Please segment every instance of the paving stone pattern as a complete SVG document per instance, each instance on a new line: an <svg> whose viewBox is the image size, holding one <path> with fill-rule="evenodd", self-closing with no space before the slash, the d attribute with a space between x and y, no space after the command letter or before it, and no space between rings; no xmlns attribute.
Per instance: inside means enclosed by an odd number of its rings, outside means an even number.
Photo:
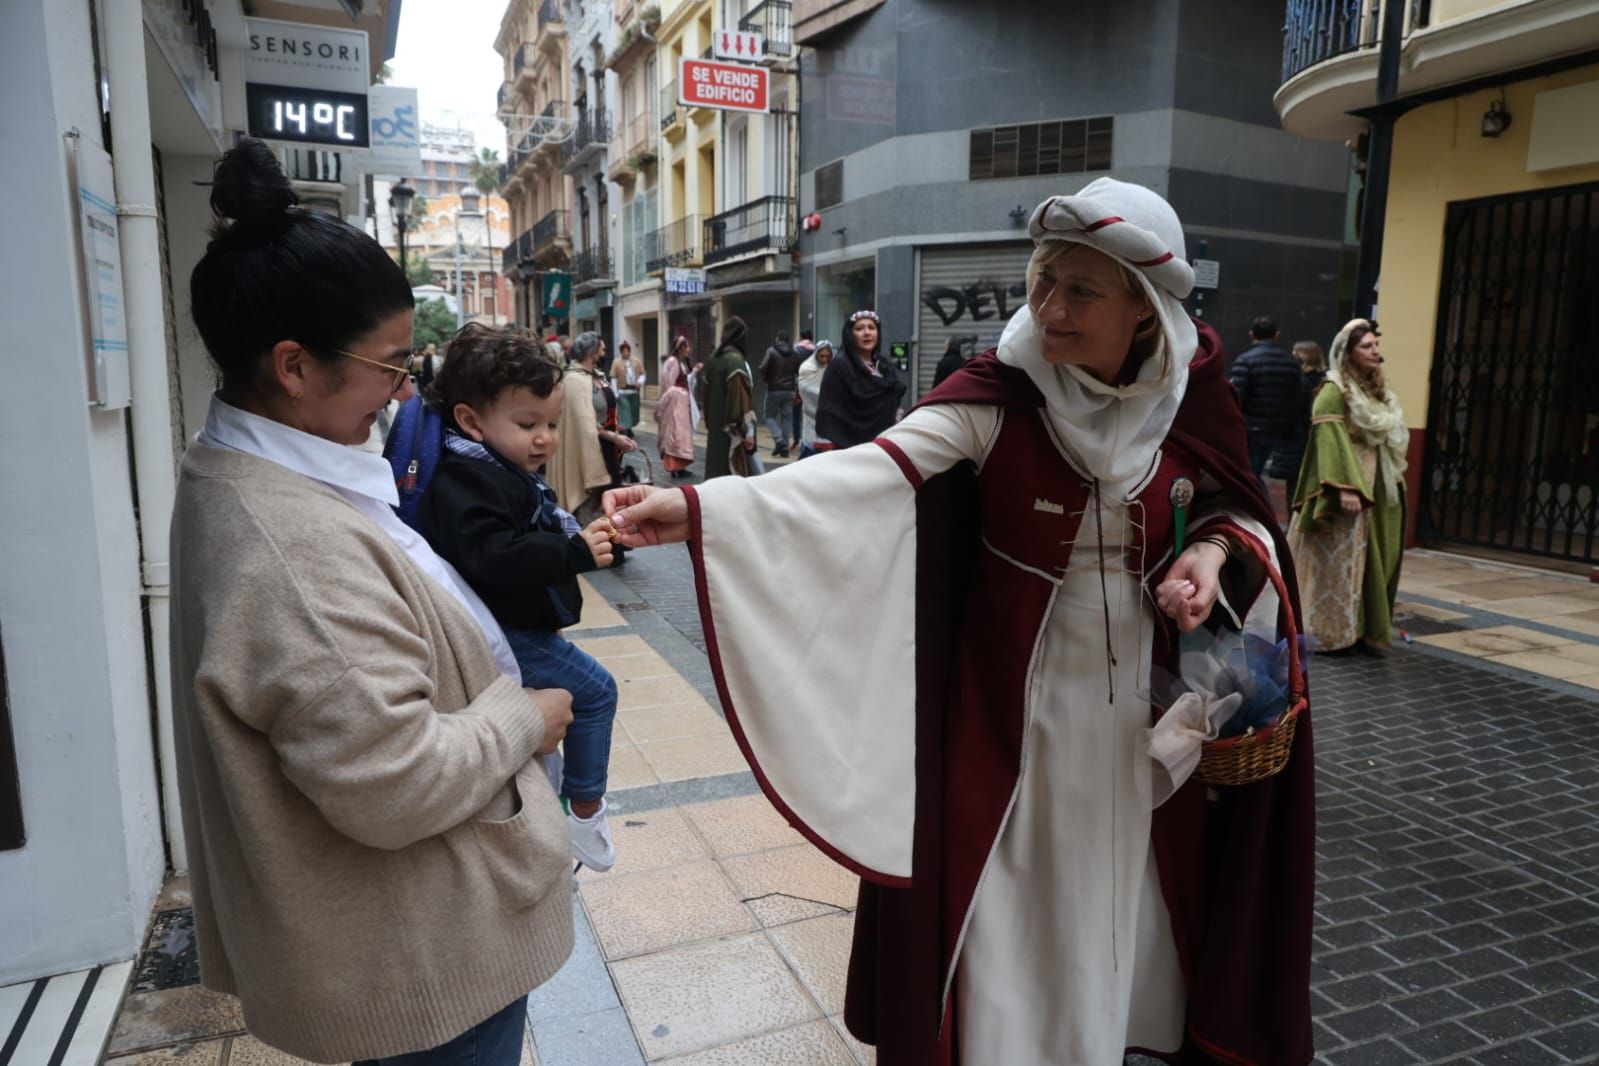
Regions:
<svg viewBox="0 0 1599 1066"><path fill-rule="evenodd" d="M1543 685L1402 648L1381 659L1323 657L1312 668L1319 792L1318 883L1312 998L1320 1060L1331 1064L1599 1062L1599 893L1594 880L1599 861L1599 704Z"/></svg>

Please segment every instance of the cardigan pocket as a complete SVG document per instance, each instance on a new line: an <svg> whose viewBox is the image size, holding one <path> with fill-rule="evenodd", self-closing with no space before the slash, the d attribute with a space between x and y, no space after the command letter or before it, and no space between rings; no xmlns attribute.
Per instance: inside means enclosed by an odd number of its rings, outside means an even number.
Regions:
<svg viewBox="0 0 1599 1066"><path fill-rule="evenodd" d="M567 820L539 763L531 761L511 782L520 809L504 820L479 819L469 822L490 879L506 914L516 914L540 902L562 879L570 863L571 846Z"/></svg>

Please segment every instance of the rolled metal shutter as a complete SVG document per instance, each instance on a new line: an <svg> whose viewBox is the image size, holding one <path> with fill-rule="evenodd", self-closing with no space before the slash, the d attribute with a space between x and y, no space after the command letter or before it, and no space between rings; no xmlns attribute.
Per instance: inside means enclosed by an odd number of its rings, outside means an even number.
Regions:
<svg viewBox="0 0 1599 1066"><path fill-rule="evenodd" d="M963 346L970 355L992 348L1010 315L1024 305L1026 268L1033 247L1030 241L1012 244L922 248L919 253L919 285L913 392L917 399L930 390L937 365L951 337L971 338Z"/></svg>

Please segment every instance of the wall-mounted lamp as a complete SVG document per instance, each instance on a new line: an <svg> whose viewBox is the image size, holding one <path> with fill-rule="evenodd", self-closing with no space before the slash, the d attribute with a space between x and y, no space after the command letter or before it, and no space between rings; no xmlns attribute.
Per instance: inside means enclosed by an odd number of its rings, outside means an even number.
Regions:
<svg viewBox="0 0 1599 1066"><path fill-rule="evenodd" d="M1024 223L1028 216L1028 212L1022 205L1018 204L1008 214L1014 225L1020 226Z"/></svg>
<svg viewBox="0 0 1599 1066"><path fill-rule="evenodd" d="M1505 111L1502 99L1497 99L1492 102L1483 116L1481 124L1481 136L1485 138L1497 138L1512 124L1512 116L1509 112Z"/></svg>

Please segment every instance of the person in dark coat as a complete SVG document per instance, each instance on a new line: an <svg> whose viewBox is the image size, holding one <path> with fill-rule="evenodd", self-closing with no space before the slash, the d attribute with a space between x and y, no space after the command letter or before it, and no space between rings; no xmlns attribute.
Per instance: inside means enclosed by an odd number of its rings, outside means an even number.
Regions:
<svg viewBox="0 0 1599 1066"><path fill-rule="evenodd" d="M765 419L773 438L773 456L789 457L789 431L795 420L795 410L798 403L797 388L797 372L807 356L798 352L790 343L787 332L778 331L772 347L768 348L758 370L765 384ZM798 445L797 431L792 440Z"/></svg>
<svg viewBox="0 0 1599 1066"><path fill-rule="evenodd" d="M895 422L906 388L892 362L880 356L880 319L874 310L860 310L851 315L843 338L843 357L831 360L823 377L817 422L817 434L841 449L872 440Z"/></svg>
<svg viewBox="0 0 1599 1066"><path fill-rule="evenodd" d="M1239 356L1232 366L1229 378L1238 394L1246 424L1250 462L1257 479L1262 477L1266 461L1281 440L1291 434L1302 407L1302 372L1299 361L1278 343L1279 330L1272 318L1258 317L1252 323L1251 336L1255 344Z"/></svg>
<svg viewBox="0 0 1599 1066"><path fill-rule="evenodd" d="M933 388L937 387L964 364L968 357L964 352L965 343L973 338L956 336L949 339L945 349L935 369Z"/></svg>
<svg viewBox="0 0 1599 1066"><path fill-rule="evenodd" d="M1308 439L1312 404L1317 392L1327 375L1328 368L1325 354L1320 345L1313 341L1301 341L1294 344L1292 352L1302 369L1302 388L1299 408L1290 432L1282 438L1267 460L1265 476L1286 481L1289 500L1296 498L1296 485Z"/></svg>

